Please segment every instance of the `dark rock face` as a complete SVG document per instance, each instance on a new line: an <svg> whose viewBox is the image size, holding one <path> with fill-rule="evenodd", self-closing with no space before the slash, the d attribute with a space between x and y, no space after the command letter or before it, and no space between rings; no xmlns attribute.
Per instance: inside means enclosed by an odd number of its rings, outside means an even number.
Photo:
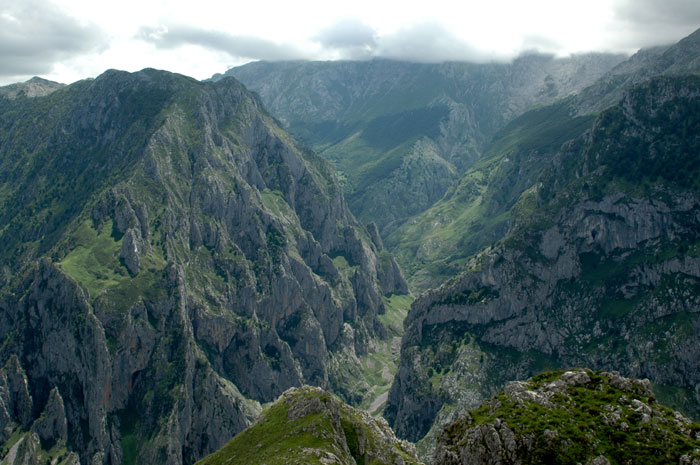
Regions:
<svg viewBox="0 0 700 465"><path fill-rule="evenodd" d="M1 433L3 442L8 439L17 424L27 427L30 423L33 406L33 401L28 389L26 375L19 362L16 356L9 359L5 366L0 372L0 425L2 429Z"/></svg>
<svg viewBox="0 0 700 465"><path fill-rule="evenodd" d="M80 454L80 463L190 463L220 447L259 413L259 403L273 400L287 388L309 382L331 389L328 360L347 343L360 354L383 329L376 315L383 310L382 295L407 288L394 260L378 249L348 211L334 175L328 164L297 144L265 113L257 99L232 79L206 84L154 69L132 74L110 71L93 81L82 81L38 99L0 100L6 121L0 165L8 173L22 146L33 155L16 174L22 181L8 188L0 240L18 247L2 254L4 274L0 304L0 334L6 341L2 356L10 361L0 377L0 423L6 436L15 424L34 431L42 444L66 441L68 448ZM27 133L33 112L46 108L42 125ZM352 326L354 338L338 342L344 324ZM38 210L48 215L44 224L35 219Z"/></svg>
<svg viewBox="0 0 700 465"><path fill-rule="evenodd" d="M388 417L400 437L418 441L432 426L456 420L460 408L473 408L511 379L524 379L548 367L583 366L620 371L627 376L649 378L658 388L663 401L668 390L682 392L681 408L694 415L699 413L700 308L699 208L697 152L700 140L694 130L682 137L676 130L682 126L699 127L697 108L700 97L700 81L695 77L653 80L630 91L619 105L602 114L589 134L563 147L549 173L513 209L511 230L505 239L475 255L461 275L416 300L407 319L400 367L389 397ZM684 170L663 169L676 162L689 166Z"/></svg>
<svg viewBox="0 0 700 465"><path fill-rule="evenodd" d="M656 401L649 381L625 378L616 373L575 370L562 373L544 373L528 381L508 383L501 393L486 401L479 407L445 429L439 438L433 463L437 465L451 465L563 463L583 463L594 465L625 463L631 458L636 462L651 463L700 463L700 425L692 422L680 413L664 407Z"/></svg>
<svg viewBox="0 0 700 465"><path fill-rule="evenodd" d="M32 426L32 430L37 433L41 441L45 446L44 448L49 449L56 443L65 444L67 437L67 423L65 409L63 400L57 388L55 386L51 391L42 415L36 420Z"/></svg>

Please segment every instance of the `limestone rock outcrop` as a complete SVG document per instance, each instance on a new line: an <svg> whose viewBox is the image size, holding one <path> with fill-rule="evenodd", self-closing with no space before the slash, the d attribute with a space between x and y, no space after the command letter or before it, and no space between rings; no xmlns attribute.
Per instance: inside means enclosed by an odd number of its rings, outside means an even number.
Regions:
<svg viewBox="0 0 700 465"><path fill-rule="evenodd" d="M692 463L700 460L700 425L691 421L681 414L658 403L647 380L625 378L614 372L593 372L589 370L572 370L552 373L543 373L527 381L510 383L499 393L446 428L440 436L435 451L433 465L539 464L584 463L588 465L601 465L613 463Z"/></svg>

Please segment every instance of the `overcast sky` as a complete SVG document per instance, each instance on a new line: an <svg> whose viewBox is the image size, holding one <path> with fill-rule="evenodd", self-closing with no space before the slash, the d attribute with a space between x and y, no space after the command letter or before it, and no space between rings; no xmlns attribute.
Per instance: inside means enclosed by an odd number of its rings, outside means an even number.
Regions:
<svg viewBox="0 0 700 465"><path fill-rule="evenodd" d="M366 59L377 57L421 61L463 60L483 62L509 60L521 52L534 50L563 56L573 53L600 51L632 53L643 47L673 43L700 27L700 0L470 0L391 0L355 0L347 2L320 0L275 1L269 0L128 0L112 1L86 0L0 0L0 84L22 81L36 75L66 83L97 75L110 68L134 71L147 67L166 69L202 79L233 66L256 60L317 59Z"/></svg>

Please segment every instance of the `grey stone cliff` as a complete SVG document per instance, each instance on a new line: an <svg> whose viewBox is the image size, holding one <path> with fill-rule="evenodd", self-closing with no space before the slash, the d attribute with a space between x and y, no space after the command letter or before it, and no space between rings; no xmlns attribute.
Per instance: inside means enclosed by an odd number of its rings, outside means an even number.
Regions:
<svg viewBox="0 0 700 465"><path fill-rule="evenodd" d="M700 82L695 78L653 80L629 93L617 108L604 115L589 133L562 149L551 170L513 209L511 231L503 240L475 255L462 274L416 300L407 318L400 366L389 396L387 416L399 436L419 441L428 431L433 439L441 426L455 420L463 409L472 408L510 380L524 379L546 368L585 366L597 369L620 370L624 375L651 379L663 401L666 392L680 392L678 407L697 417L700 403L700 258L697 253L700 200L696 186L675 175L676 171L643 171L667 155L677 162L696 160L699 140L696 133L684 138L684 149L667 150L666 145L682 124L696 125ZM633 163L623 169L618 165L638 143L646 159L638 171ZM612 120L617 130L608 131ZM654 108L654 118L645 117ZM692 178L694 171L683 171Z"/></svg>
<svg viewBox="0 0 700 465"><path fill-rule="evenodd" d="M83 464L159 463L188 464L214 451L258 416L261 402L271 401L288 388L307 382L333 389L330 361L333 352L351 348L361 354L384 329L376 316L383 311L382 295L407 289L393 258L379 252L366 231L348 211L333 172L325 162L290 138L263 109L259 101L232 78L213 85L152 69L133 74L110 71L92 81L83 81L42 98L4 102L10 115L17 105L41 106L50 98L53 110L46 115L47 134L29 142L43 151L46 143L54 156L35 169L46 177L66 174L82 181L54 184L52 198L68 198L78 207L54 218L54 231L33 231L30 221L17 226L25 232L14 237L52 237L35 249L24 247L21 261L8 258L3 266L17 266L0 299L0 333L6 341L1 354L11 362L0 377L0 423L6 436L15 424L32 431L42 444L65 441ZM26 137L19 118L6 138L9 149L22 146ZM353 338L339 340L344 325L353 326ZM40 188L16 191L17 199ZM43 182L28 175L26 185Z"/></svg>

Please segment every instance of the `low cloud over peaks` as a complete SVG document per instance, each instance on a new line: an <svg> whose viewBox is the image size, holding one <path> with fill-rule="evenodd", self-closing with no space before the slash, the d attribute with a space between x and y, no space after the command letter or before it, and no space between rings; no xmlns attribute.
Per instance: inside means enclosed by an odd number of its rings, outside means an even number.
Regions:
<svg viewBox="0 0 700 465"><path fill-rule="evenodd" d="M477 61L487 61L493 57L479 51L437 22L422 23L399 29L395 32L380 36L372 27L361 21L354 19L344 19L322 30L310 39L320 47L315 51L305 50L294 45L278 43L253 36L235 35L224 32L181 25L155 28L151 27L142 27L136 38L151 43L162 49L172 49L187 45L194 45L227 53L232 57L272 61L303 59L318 59L328 55L343 59L358 59L385 58L423 62L434 62L458 60Z"/></svg>
<svg viewBox="0 0 700 465"><path fill-rule="evenodd" d="M82 24L74 18L69 16L52 4L37 0L0 0L0 69L0 77L7 77L45 74L50 72L55 63L86 53L106 48L107 42L101 30L94 26Z"/></svg>
<svg viewBox="0 0 700 465"><path fill-rule="evenodd" d="M376 38L376 32L372 27L361 21L356 19L343 19L328 27L322 29L313 39L316 42L325 50L339 52L343 58L352 59L359 59L371 57L377 45Z"/></svg>
<svg viewBox="0 0 700 465"><path fill-rule="evenodd" d="M345 19L323 29L314 39L326 51L334 51L340 54L343 59L356 59L377 57L422 62L435 62L456 60L485 61L493 57L487 57L485 53L479 51L437 22L424 22L404 27L390 34L380 35L370 26L357 19Z"/></svg>
<svg viewBox="0 0 700 465"><path fill-rule="evenodd" d="M394 33L381 37L375 52L375 56L403 60L424 62L460 61L482 62L492 60L496 57L477 49L467 42L456 35L439 23L435 22L426 22L400 29Z"/></svg>
<svg viewBox="0 0 700 465"><path fill-rule="evenodd" d="M375 31L372 27L361 21L356 19L345 19L321 30L314 39L324 47L335 48L371 47L372 48L376 46Z"/></svg>
<svg viewBox="0 0 700 465"><path fill-rule="evenodd" d="M210 30L182 25L156 28L148 27L142 27L137 37L142 40L152 43L158 48L171 49L186 45L195 45L227 53L232 57L274 61L312 58L307 54L293 45L281 44L268 40L252 36L236 35L214 30Z"/></svg>

